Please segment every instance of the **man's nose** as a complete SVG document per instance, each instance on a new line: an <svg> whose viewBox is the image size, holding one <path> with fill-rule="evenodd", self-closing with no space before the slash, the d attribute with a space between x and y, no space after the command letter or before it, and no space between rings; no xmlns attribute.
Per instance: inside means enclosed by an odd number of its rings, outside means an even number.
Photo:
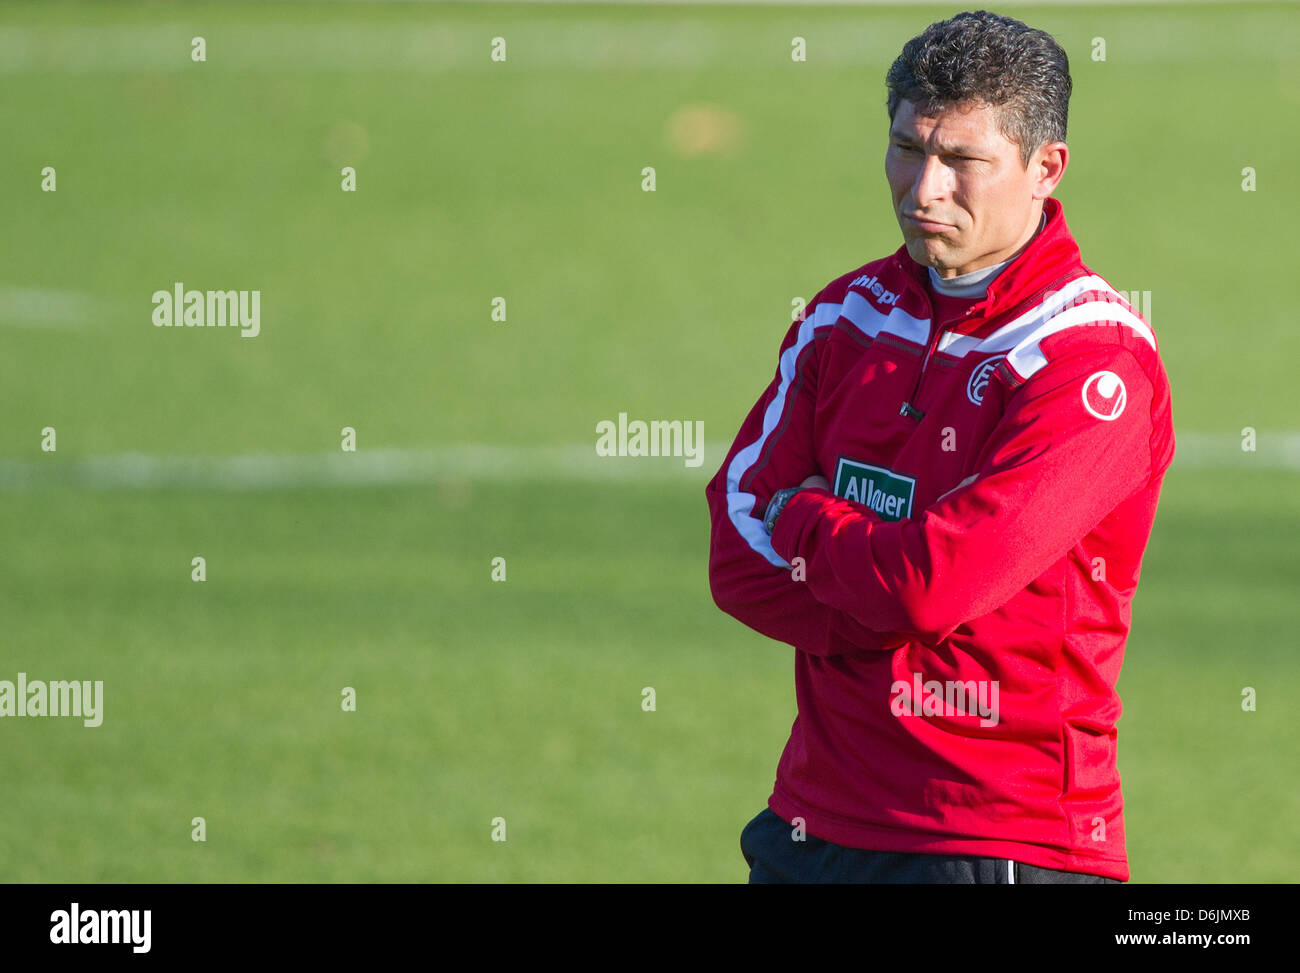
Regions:
<svg viewBox="0 0 1300 973"><path fill-rule="evenodd" d="M951 188L949 183L950 171L941 161L937 155L926 154L918 173L913 188L913 198L918 209L925 211L929 204L946 196Z"/></svg>

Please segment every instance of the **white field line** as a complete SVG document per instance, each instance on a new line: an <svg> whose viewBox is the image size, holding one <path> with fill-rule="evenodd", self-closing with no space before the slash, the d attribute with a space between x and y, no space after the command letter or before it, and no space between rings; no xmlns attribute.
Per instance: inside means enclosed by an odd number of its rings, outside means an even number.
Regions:
<svg viewBox="0 0 1300 973"><path fill-rule="evenodd" d="M355 453L281 454L271 453L205 457L125 453L64 460L55 453L35 459L0 459L0 490L19 491L59 486L94 489L138 489L181 488L232 491L303 488L364 487L434 484L458 480L549 482L692 481L701 483L714 474L730 444L706 443L700 467L687 466L683 457L603 457L597 455L593 444L524 447L469 445L427 449L363 449ZM1204 470L1300 471L1300 432L1260 432L1255 452L1243 452L1239 436L1177 433L1178 448L1171 473Z"/></svg>
<svg viewBox="0 0 1300 973"><path fill-rule="evenodd" d="M380 486L435 483L459 479L528 481L580 481L703 478L713 473L706 466L688 468L683 457L598 457L594 441L587 445L518 447L471 445L426 449L386 448L362 449L354 453L281 454L267 453L226 456L170 456L128 453L59 460L54 453L35 460L0 459L0 490L21 490L56 485L96 488L149 489L174 486L200 489L243 490L308 487Z"/></svg>
<svg viewBox="0 0 1300 973"><path fill-rule="evenodd" d="M99 301L90 295L78 292L26 287L17 287L0 284L0 328L11 327L83 331L100 310Z"/></svg>
<svg viewBox="0 0 1300 973"><path fill-rule="evenodd" d="M495 3L481 8L481 21L441 20L437 4L428 4L427 21L394 23L350 17L333 24L248 23L224 19L218 28L180 6L154 15L164 21L94 25L0 25L0 76L55 73L63 75L131 75L203 71L270 72L281 78L296 71L440 74L497 71L751 68L794 69L857 66L879 69L893 61L904 41L925 27L931 18L899 5L875 4L861 11L844 5L834 19L822 16L799 28L804 5L788 9L790 36L756 37L738 31L733 24L691 18L682 5L669 4L634 22L596 6L583 9L581 17L558 20L511 12ZM1282 5L1241 10L1234 30L1226 33L1216 24L1179 16L1178 3L1146 8L1107 8L1094 30L1114 43L1108 59L1120 63L1277 62L1292 59L1296 41L1295 16ZM790 37L808 36L807 61L797 64L790 61ZM1070 39L1072 60L1089 58L1091 35ZM191 62L191 39L205 37L207 61ZM506 38L506 61L492 61L492 38Z"/></svg>
<svg viewBox="0 0 1300 973"><path fill-rule="evenodd" d="M692 7L726 6L791 7L874 7L906 9L917 5L918 0L471 0L478 4L501 3L512 4L521 3L536 6L567 6L588 4L659 7L687 6ZM1207 6L1225 6L1241 0L999 0L998 7L1093 7L1104 6L1131 7L1137 5ZM401 3L426 4L444 3L448 0L396 0ZM331 0L337 3L372 2L388 2L388 0ZM1260 0L1264 3L1284 4L1297 2L1296 0Z"/></svg>

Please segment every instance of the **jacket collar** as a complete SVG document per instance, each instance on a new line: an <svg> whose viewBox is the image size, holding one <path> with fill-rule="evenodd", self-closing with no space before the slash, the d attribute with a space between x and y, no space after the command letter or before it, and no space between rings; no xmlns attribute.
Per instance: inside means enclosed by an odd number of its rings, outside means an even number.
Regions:
<svg viewBox="0 0 1300 973"><path fill-rule="evenodd" d="M1049 288L1058 287L1066 279L1077 276L1083 268L1079 249L1065 221L1062 204L1049 196L1044 202L1043 212L1047 217L1046 224L1019 255L992 281L984 299L973 306L968 313L967 319L952 329L971 334L982 323L1030 301ZM929 303L928 269L911 258L904 243L892 258Z"/></svg>

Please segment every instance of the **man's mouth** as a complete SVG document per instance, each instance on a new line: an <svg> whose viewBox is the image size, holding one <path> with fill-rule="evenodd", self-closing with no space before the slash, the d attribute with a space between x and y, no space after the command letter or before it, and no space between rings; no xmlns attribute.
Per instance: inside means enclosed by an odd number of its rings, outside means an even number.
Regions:
<svg viewBox="0 0 1300 973"><path fill-rule="evenodd" d="M953 225L934 221L919 214L905 214L906 219L923 232L930 233L939 233L955 228Z"/></svg>

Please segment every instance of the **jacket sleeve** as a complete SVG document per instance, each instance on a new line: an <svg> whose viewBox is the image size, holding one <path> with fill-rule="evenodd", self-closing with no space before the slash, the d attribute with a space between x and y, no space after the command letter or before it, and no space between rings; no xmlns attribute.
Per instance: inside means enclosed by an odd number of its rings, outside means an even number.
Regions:
<svg viewBox="0 0 1300 973"><path fill-rule="evenodd" d="M718 607L760 633L811 654L826 656L894 649L907 643L903 635L870 631L845 612L819 601L809 590L801 572L774 551L761 522L769 499L778 489L797 485L818 471L812 441L819 341L838 317L838 304L820 303L820 294L804 319L792 326L781 346L777 374L749 412L722 465L705 490L712 522L709 567L710 589Z"/></svg>
<svg viewBox="0 0 1300 973"><path fill-rule="evenodd" d="M1045 364L1012 394L1004 414L981 451L973 480L945 495L915 518L885 523L863 504L838 498L823 490L801 490L785 507L770 540L783 558L802 556L807 562L807 587L823 604L850 613L860 624L882 630L916 630L943 639L959 625L996 609L1045 571L1125 499L1148 484L1155 473L1152 460L1152 382L1132 352L1116 344L1090 346ZM1085 407L1085 393L1094 409L1106 415L1123 394L1122 411L1104 420Z"/></svg>

